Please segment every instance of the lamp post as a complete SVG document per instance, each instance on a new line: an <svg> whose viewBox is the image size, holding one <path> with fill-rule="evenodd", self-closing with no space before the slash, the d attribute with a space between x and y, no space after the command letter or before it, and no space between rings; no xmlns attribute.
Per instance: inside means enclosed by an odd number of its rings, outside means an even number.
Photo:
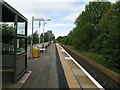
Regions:
<svg viewBox="0 0 120 90"><path fill-rule="evenodd" d="M39 45L40 43L40 28L41 22L39 20Z"/></svg>
<svg viewBox="0 0 120 90"><path fill-rule="evenodd" d="M49 32L48 35L48 40L50 44L50 30L47 32Z"/></svg>
<svg viewBox="0 0 120 90"><path fill-rule="evenodd" d="M44 32L45 24L47 24L47 22L43 21L43 45L44 43Z"/></svg>
<svg viewBox="0 0 120 90"><path fill-rule="evenodd" d="M44 30L45 24L46 24L48 23L44 21L51 21L51 19L47 19L39 18L34 18L34 21L39 21L39 37L40 35L40 25L41 25L40 21L43 21L43 45L44 43ZM39 38L39 42L40 44L40 40Z"/></svg>
<svg viewBox="0 0 120 90"><path fill-rule="evenodd" d="M41 25L40 21L43 21L43 45L44 43L44 27L46 23L45 21L51 21L51 19L36 18L32 17L32 29L31 42L31 59L32 57L32 52L33 40L33 33L34 25L34 21L39 21L39 36L40 38L40 25ZM39 43L40 43L40 39L39 38Z"/></svg>
<svg viewBox="0 0 120 90"><path fill-rule="evenodd" d="M45 48L44 45L44 30L45 24L46 24L48 23L44 21L51 21L51 19L44 20L43 18L43 48Z"/></svg>
<svg viewBox="0 0 120 90"><path fill-rule="evenodd" d="M32 17L32 29L31 42L31 60L32 58L32 53L34 52L32 52L33 40L33 35L34 23L34 17Z"/></svg>

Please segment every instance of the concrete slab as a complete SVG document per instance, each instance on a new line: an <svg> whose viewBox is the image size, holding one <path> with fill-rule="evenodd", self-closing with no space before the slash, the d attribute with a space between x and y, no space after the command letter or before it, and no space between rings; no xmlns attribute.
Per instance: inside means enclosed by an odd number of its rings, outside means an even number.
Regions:
<svg viewBox="0 0 120 90"><path fill-rule="evenodd" d="M75 64L72 60L71 60L67 61L67 62L72 69L78 69L80 68L76 65Z"/></svg>
<svg viewBox="0 0 120 90"><path fill-rule="evenodd" d="M76 77L77 76L87 76L79 69L72 69L72 70Z"/></svg>
<svg viewBox="0 0 120 90"><path fill-rule="evenodd" d="M85 76L77 76L78 80L80 83L83 89L84 88L92 88L95 89L93 88L97 89L97 88L93 83L88 77L84 75ZM98 90L99 90L99 89L98 88Z"/></svg>

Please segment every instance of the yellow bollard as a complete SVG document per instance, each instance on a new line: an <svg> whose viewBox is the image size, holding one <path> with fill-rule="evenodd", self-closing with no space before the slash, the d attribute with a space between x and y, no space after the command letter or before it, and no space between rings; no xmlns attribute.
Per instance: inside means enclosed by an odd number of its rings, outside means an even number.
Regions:
<svg viewBox="0 0 120 90"><path fill-rule="evenodd" d="M32 57L35 58L36 58L40 57L39 53L39 49L33 46L32 49Z"/></svg>

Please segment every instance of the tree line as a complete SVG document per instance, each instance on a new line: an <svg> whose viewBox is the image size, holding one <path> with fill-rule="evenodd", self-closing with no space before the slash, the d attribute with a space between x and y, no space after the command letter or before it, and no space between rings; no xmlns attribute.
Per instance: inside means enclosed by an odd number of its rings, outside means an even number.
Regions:
<svg viewBox="0 0 120 90"><path fill-rule="evenodd" d="M52 40L53 42L55 39L55 37L51 30L48 31L44 33L44 36L43 33L40 35L40 39L39 37L38 30L36 30L33 34L33 44L35 44L39 43L39 38L41 43L43 42L43 38L44 38L44 42L47 42ZM0 30L0 35L3 36L14 36L14 26L9 24L3 23L4 24L0 24L1 29ZM8 40L8 38L4 38L2 41L3 43L10 44L12 43L13 45L13 38L9 38ZM31 35L27 37L27 42L29 46L31 43Z"/></svg>
<svg viewBox="0 0 120 90"><path fill-rule="evenodd" d="M119 71L120 65L120 43L119 39L120 35L120 1L115 2L117 3L105 2L97 2L93 1L95 2L88 2L90 3L85 6L85 11L82 12L75 21L75 23L76 27L71 30L69 34L67 36L61 37L61 36L57 38L57 41L62 43L63 44L64 44L79 52L87 52L91 55L97 56L97 54L101 55L104 59L103 61L101 59L95 61L114 71L118 73L120 73L120 69ZM100 62L102 61L102 63ZM90 54L91 53L93 54Z"/></svg>
<svg viewBox="0 0 120 90"><path fill-rule="evenodd" d="M44 36L43 33L40 35L40 39L39 37L38 31L36 30L33 34L33 44L35 44L39 43L39 38L40 40L40 43L43 43L43 39L44 37L44 42L53 41L55 40L55 37L51 30L48 31L44 33ZM29 46L31 43L31 36L28 36L27 41Z"/></svg>

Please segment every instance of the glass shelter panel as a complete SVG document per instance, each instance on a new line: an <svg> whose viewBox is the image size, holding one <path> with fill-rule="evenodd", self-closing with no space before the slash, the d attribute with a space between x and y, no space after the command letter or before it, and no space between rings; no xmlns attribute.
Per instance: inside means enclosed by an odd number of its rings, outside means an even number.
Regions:
<svg viewBox="0 0 120 90"><path fill-rule="evenodd" d="M17 54L20 54L25 52L25 39L17 39Z"/></svg>
<svg viewBox="0 0 120 90"><path fill-rule="evenodd" d="M17 34L24 35L25 35L25 22L18 22L17 26L18 24L17 30Z"/></svg>
<svg viewBox="0 0 120 90"><path fill-rule="evenodd" d="M0 33L2 37L2 51L5 52L13 52L14 50L14 23L10 22L11 23L1 23L0 26L1 28Z"/></svg>
<svg viewBox="0 0 120 90"><path fill-rule="evenodd" d="M14 50L14 39L10 38L4 38L2 41L2 51L7 52L13 52Z"/></svg>
<svg viewBox="0 0 120 90"><path fill-rule="evenodd" d="M5 35L14 35L14 23L12 22L8 22L10 23L1 23L0 25L2 28L0 31L1 32L3 32L0 34Z"/></svg>

